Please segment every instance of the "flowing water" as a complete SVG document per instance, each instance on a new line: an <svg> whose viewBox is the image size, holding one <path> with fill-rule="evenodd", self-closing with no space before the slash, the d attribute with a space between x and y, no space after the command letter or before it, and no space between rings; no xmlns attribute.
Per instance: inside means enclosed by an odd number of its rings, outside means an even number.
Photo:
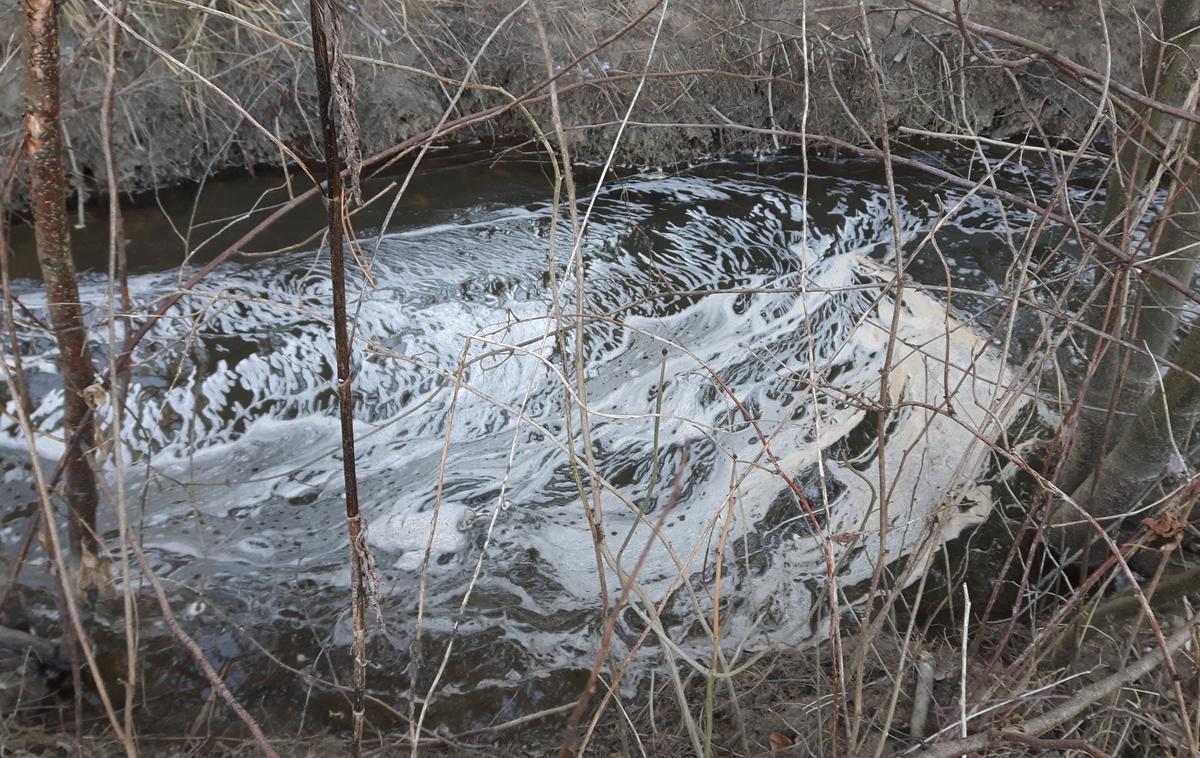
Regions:
<svg viewBox="0 0 1200 758"><path fill-rule="evenodd" d="M382 626L372 617L370 687L380 700L405 713L414 675L421 698L436 684L428 723L463 730L573 700L602 634L596 552L582 499L597 507L609 556L605 579L611 604L636 566L636 587L615 631L613 654L622 660L645 629L647 609L664 600L661 631L684 653L706 667L718 552L722 557L720 637L731 661L763 646L803 644L828 626L827 561L836 562L841 587L869 578L879 546L859 533L877 526L879 475L876 406L894 310L900 309L890 376L891 415L884 464L890 491L888 558L897 558L979 521L991 502L986 489L972 486L999 423L1019 409L1001 348L1015 358L1028 350L1036 322L1000 329L1004 292L1020 269L995 229L1025 223L1019 213L914 175L899 177L901 232L913 258L902 304L884 290L894 271L890 210L877 167L857 162L814 163L806 185L798 157L611 178L588 209L592 177L581 176L588 231L576 249L565 210L553 213L550 185L539 163L450 160L421 174L385 235L362 228L352 277L359 488L378 575ZM139 348L123 423L129 512L179 617L250 709L281 728L346 723L347 696L310 678L348 680L349 582L326 257L309 244L294 251L227 262L205 280ZM141 305L169 293L220 239L186 262L178 253L222 226L211 221L183 231L192 210L169 195L158 204L175 214L171 229L156 206L131 214L131 298ZM152 712L189 724L207 693L143 588L140 597ZM22 347L40 429L58 430L62 397L51 339L28 329ZM99 269L81 278L97 357L106 355L108 290L96 239L80 237L79 255ZM8 414L2 434L7 503L30 501L26 443ZM215 185L201 198L197 221L242 211L272 178ZM654 631L635 657L629 687L663 660L663 642ZM268 241L280 245L303 239L322 219L314 206ZM1048 177L1011 163L998 173L1006 187L1045 189ZM19 277L13 289L31 314L45 311L36 280ZM17 508L3 520L5 544L20 540L30 508ZM920 242L945 209L959 205L931 245ZM62 446L48 436L37 447L51 470ZM577 404L586 399L591 450L584 449ZM119 603L100 604L115 636L120 632ZM582 256L585 284L582 302L575 285L575 254ZM29 272L29 248L18 239L17 273ZM384 708L371 708L374 721L399 726ZM105 537L115 544L115 521L105 508ZM957 289L946 306L947 275Z"/></svg>

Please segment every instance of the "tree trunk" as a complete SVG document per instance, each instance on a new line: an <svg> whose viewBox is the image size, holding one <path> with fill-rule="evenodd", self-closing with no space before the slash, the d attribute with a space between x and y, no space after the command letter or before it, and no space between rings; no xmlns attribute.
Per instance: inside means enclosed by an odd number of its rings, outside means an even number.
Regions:
<svg viewBox="0 0 1200 758"><path fill-rule="evenodd" d="M1200 375L1200 326L1194 325L1181 345L1175 360L1182 370L1169 370L1157 390L1147 398L1131 423L1125 427L1116 444L1104 457L1094 473L1077 488L1072 498L1097 520L1116 517L1134 508L1168 471L1174 457L1184 451L1200 416L1200 384L1188 374ZM1096 534L1094 527L1086 523L1074 523L1063 528L1066 543L1070 548L1083 549ZM1081 515L1073 508L1063 503L1055 514L1054 522L1060 525L1080 521Z"/></svg>
<svg viewBox="0 0 1200 758"><path fill-rule="evenodd" d="M94 432L83 390L95 383L95 373L88 347L67 230L65 181L62 159L60 115L58 17L54 0L22 0L26 114L24 121L37 254L46 290L49 314L59 348L64 380L64 433L67 437L65 475L72 554L86 573L95 567L97 552L96 532L97 484L89 458L94 447Z"/></svg>
<svg viewBox="0 0 1200 758"><path fill-rule="evenodd" d="M1156 389L1159 365L1171 349L1184 302L1183 294L1153 276L1144 276L1140 287L1126 288L1127 276L1110 276L1106 289L1090 309L1090 325L1112 336L1122 337L1137 349L1118 347L1103 337L1093 341L1091 354L1098 364L1086 386L1076 418L1069 451L1056 480L1067 493L1076 490L1119 439L1122 427L1134 418L1144 400ZM1199 0L1165 0L1161 13L1164 40L1158 56L1148 61L1144 71L1146 82L1161 100L1186 106L1197 73L1189 45L1196 35L1194 21L1200 8ZM1185 283L1191 281L1200 258L1200 188L1176 185L1174 200L1164 210L1155 250L1156 268ZM1157 161L1130 139L1114 167L1102 220L1109 240L1124 247L1128 242L1127 228L1136 205L1143 199L1146 179ZM1173 123L1170 116L1156 111L1147 116L1150 127L1170 143L1173 129L1181 130L1173 141L1193 157L1200 156L1200 134L1189 124ZM1175 156L1163 154L1157 160L1172 161ZM1154 144L1143 135L1138 141L1143 145ZM1187 165L1180 159L1180 171Z"/></svg>

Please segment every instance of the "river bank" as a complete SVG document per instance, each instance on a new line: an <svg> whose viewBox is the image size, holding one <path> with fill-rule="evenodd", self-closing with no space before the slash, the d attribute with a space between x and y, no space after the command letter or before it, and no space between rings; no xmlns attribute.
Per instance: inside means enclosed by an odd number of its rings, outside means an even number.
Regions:
<svg viewBox="0 0 1200 758"><path fill-rule="evenodd" d="M857 5L828 0L812 3L806 19L792 3L770 0L729 4L725 0L602 7L580 2L511 4L448 2L393 3L370 0L342 7L344 51L353 57L360 142L365 156L425 134L444 144L505 137L536 141L554 130L545 82L549 65L557 75L562 125L578 160L604 159L631 101L636 100L615 158L626 165L668 165L704 158L776 150L810 135L812 145L830 147L821 137L863 145L879 134L879 110ZM319 156L306 4L292 0L280 5L244 0L210 7L182 0L162 4L134 0L124 16L114 81L114 154L121 191L133 192L204 179L218 171L293 163L281 146L305 162ZM1081 138L1094 120L1094 91L1058 77L1061 69L1038 58L1013 67L992 66L980 56L1023 58L1029 50L1008 53L994 34L965 47L949 0L933 0L902 11L868 7L871 48L878 63L885 120L890 128L999 137L1023 137L1036 117L1046 138ZM1142 53L1137 22L1114 3L1104 17L1078 2L1024 2L965 4L967 21L1048 45L1055 53L1123 83L1134 81ZM107 20L99 8L78 0L63 6L63 109L70 184L88 196L107 186L100 118L108 66ZM0 136L7 155L21 140L22 95L19 35L0 43L0 118L8 126ZM462 117L487 112L528 93L527 111L511 107L474 122ZM0 14L9 28L18 28L18 8L9 5ZM20 204L24 180L18 171L13 198Z"/></svg>

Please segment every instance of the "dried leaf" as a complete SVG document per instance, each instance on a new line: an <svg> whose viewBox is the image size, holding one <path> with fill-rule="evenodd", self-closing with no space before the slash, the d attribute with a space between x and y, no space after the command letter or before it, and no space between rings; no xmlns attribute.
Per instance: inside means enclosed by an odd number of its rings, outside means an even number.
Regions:
<svg viewBox="0 0 1200 758"><path fill-rule="evenodd" d="M768 742L772 751L783 750L794 746L794 740L790 737L778 731L772 731L768 737Z"/></svg>
<svg viewBox="0 0 1200 758"><path fill-rule="evenodd" d="M1157 537L1163 541L1176 542L1180 540L1183 532L1187 526L1187 522L1174 512L1168 512L1143 519L1142 524Z"/></svg>
<svg viewBox="0 0 1200 758"><path fill-rule="evenodd" d="M108 395L106 391L98 382L83 389L81 393L85 402L93 411L98 409L108 402Z"/></svg>

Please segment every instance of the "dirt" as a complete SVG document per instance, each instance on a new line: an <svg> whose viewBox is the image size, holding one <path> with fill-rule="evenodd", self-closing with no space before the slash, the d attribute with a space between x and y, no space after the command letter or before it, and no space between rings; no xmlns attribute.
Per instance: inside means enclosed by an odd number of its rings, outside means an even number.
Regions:
<svg viewBox="0 0 1200 758"><path fill-rule="evenodd" d="M669 2L652 10L634 29L590 54L653 4L539 0L554 67L582 60L559 78L564 124L578 159L603 160L644 70L649 73L615 158L631 165L663 165L739 152L765 151L796 142L795 136L754 133L748 129L800 131L861 143L879 135L877 99L861 42L863 29L856 4L830 0L809 3L806 46L798 3L775 0ZM279 165L283 155L275 137L304 161L317 157L312 60L297 46L309 43L307 4L291 0L279 6L258 0L224 0L206 6L131 0L125 19L131 30L120 41L116 78L115 143L121 189L134 191L200 179L223 169ZM460 80L478 59L471 80L492 89L468 88L452 110L451 118L507 102L542 82L548 73L531 4L517 3L367 0L342 6L344 50L382 63L356 62L357 110L364 153L376 152L437 125ZM1095 115L1091 90L1059 81L1057 70L1039 60L1012 70L983 64L962 42L955 26L912 11L873 10L869 15L872 42L880 68L887 126L1004 137L1025 134L1035 116L1049 137L1079 138ZM64 117L70 151L69 180L87 194L105 185L99 119L106 70L107 32L102 12L86 0L63 3ZM1102 23L1092 4L1034 1L995 3L964 3L968 19L1050 44L1063 55L1102 72L1108 63ZM507 137L532 140L538 130L553 136L550 108L539 102L525 115L513 109L495 119L438 137L443 143ZM8 127L0 136L6 154L19 144L22 112L19 34L0 44L0 116ZM1106 3L1113 77L1135 82L1140 36L1126 4ZM11 30L20 25L16 4L6 4L0 16ZM806 111L804 48L810 57ZM990 54L1018 58L996 46ZM949 13L951 0L933 1Z"/></svg>

